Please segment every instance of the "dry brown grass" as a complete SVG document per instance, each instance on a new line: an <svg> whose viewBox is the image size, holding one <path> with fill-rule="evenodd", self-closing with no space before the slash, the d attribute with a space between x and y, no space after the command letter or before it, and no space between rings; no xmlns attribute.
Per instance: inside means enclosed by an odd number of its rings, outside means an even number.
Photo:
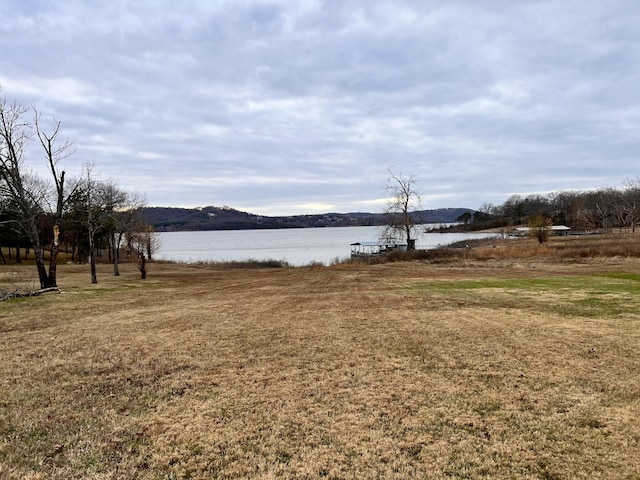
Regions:
<svg viewBox="0 0 640 480"><path fill-rule="evenodd" d="M0 478L142 478L546 478L640 478L640 345L639 312L640 261L631 256L584 258L577 264L528 253L529 245L510 258L503 251L514 244L467 251L456 263L441 261L264 270L229 270L162 264L152 264L147 282L140 281L134 265L123 265L121 278L110 277L108 265L100 267L98 285L90 285L86 266L60 265L59 280L63 293L0 303ZM0 266L0 274L29 282L33 267Z"/></svg>
<svg viewBox="0 0 640 480"><path fill-rule="evenodd" d="M496 260L533 259L547 261L557 261L574 263L586 260L591 261L595 259L619 257L624 258L640 258L640 234L636 233L625 232L616 234L581 236L554 236L541 245L536 239L521 238L495 239L482 239L458 242L455 246L428 250L418 250L406 252L393 252L387 255L370 257L362 257L352 260L357 263L375 264L414 260L420 260L449 263L453 261L459 262L466 260ZM472 248L462 248L466 242Z"/></svg>

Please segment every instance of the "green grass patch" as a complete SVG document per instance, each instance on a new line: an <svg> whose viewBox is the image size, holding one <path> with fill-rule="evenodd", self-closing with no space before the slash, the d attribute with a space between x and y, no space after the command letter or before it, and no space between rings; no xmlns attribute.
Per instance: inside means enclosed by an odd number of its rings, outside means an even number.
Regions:
<svg viewBox="0 0 640 480"><path fill-rule="evenodd" d="M640 274L633 273L619 272L614 272L610 273L604 273L596 276L625 280L634 281L640 282Z"/></svg>
<svg viewBox="0 0 640 480"><path fill-rule="evenodd" d="M496 308L513 308L528 309L573 316L613 318L636 313L640 307L640 274L621 273L545 278L525 278L489 279L419 283L411 285L410 289L426 294L454 300L458 306L462 302L475 306L484 305Z"/></svg>

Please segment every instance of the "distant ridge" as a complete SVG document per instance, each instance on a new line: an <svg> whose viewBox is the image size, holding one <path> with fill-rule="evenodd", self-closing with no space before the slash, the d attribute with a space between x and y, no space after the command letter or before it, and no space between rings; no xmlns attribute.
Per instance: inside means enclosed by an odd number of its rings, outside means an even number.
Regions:
<svg viewBox="0 0 640 480"><path fill-rule="evenodd" d="M158 231L196 231L219 230L268 229L333 227L350 226L377 226L385 224L385 214L360 212L346 213L333 213L287 216L263 216L241 211L228 207L219 207L209 206L202 208L147 207L141 210L142 217ZM416 223L452 223L463 214L467 212L474 214L474 210L466 208L442 208L418 211L413 213Z"/></svg>

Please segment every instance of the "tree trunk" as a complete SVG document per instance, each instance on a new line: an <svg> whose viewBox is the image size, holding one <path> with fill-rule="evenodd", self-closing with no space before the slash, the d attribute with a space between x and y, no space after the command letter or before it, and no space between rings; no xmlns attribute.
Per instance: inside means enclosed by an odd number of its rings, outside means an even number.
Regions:
<svg viewBox="0 0 640 480"><path fill-rule="evenodd" d="M41 289L47 288L48 277L45 264L44 257L44 253L42 249L38 244L34 248L34 252L36 263Z"/></svg>
<svg viewBox="0 0 640 480"><path fill-rule="evenodd" d="M152 236L150 232L147 232L146 245L147 256L150 261L152 258Z"/></svg>
<svg viewBox="0 0 640 480"><path fill-rule="evenodd" d="M91 273L91 284L98 284L97 278L95 260L94 230L90 224L89 229L89 258Z"/></svg>
<svg viewBox="0 0 640 480"><path fill-rule="evenodd" d="M113 266L114 272L114 276L120 276L118 259L115 255L114 257Z"/></svg>
<svg viewBox="0 0 640 480"><path fill-rule="evenodd" d="M50 254L49 265L49 270L47 278L46 287L42 288L57 288L57 259L59 251L59 227L56 225L53 226L54 237L52 246Z"/></svg>
<svg viewBox="0 0 640 480"><path fill-rule="evenodd" d="M411 238L411 228L409 225L409 223L405 223L405 229L407 245L407 250L414 250L415 248L415 240Z"/></svg>
<svg viewBox="0 0 640 480"><path fill-rule="evenodd" d="M141 274L141 279L146 279L147 270L146 263L145 255L143 252L140 256L140 267L139 267Z"/></svg>
<svg viewBox="0 0 640 480"><path fill-rule="evenodd" d="M90 253L89 257L90 261L91 277L91 283L93 284L98 284L97 277L95 261L95 255L91 253Z"/></svg>
<svg viewBox="0 0 640 480"><path fill-rule="evenodd" d="M118 236L113 232L111 241L112 255L113 264L114 276L120 276L119 267L119 247L121 240L122 233Z"/></svg>
<svg viewBox="0 0 640 480"><path fill-rule="evenodd" d="M44 256L44 250L41 246L40 242L39 233L35 223L32 222L27 231L27 235L30 243L33 248L41 289L48 288L48 283L49 279L47 273Z"/></svg>

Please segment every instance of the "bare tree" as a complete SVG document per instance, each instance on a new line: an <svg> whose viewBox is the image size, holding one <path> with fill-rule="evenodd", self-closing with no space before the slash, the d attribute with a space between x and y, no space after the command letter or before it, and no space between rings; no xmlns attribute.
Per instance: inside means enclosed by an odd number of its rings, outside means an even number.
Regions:
<svg viewBox="0 0 640 480"><path fill-rule="evenodd" d="M560 191L558 192L553 192L549 194L549 201L553 208L553 218L555 223L566 225L574 228L578 228L582 227L584 218L581 214L586 198L585 194L581 192L571 191Z"/></svg>
<svg viewBox="0 0 640 480"><path fill-rule="evenodd" d="M614 207L617 194L615 190L611 188L604 188L598 190L585 193L585 200L580 211L580 218L587 228L594 229L599 229L604 233L608 233L615 215Z"/></svg>
<svg viewBox="0 0 640 480"><path fill-rule="evenodd" d="M12 213L12 221L26 237L34 252L41 289L57 288L57 258L59 245L60 223L67 198L64 178L65 172L59 170L58 162L72 154L70 141L59 143L57 139L61 124L57 121L51 134L47 134L40 128L38 112L34 110L36 135L42 146L55 187L54 200L55 208L50 207L48 187L42 180L28 172L24 165L27 147L32 139L33 126L25 119L27 109L17 102L9 103L3 95L0 99L0 186L3 196L9 198L14 209ZM53 213L55 219L50 235L44 234L39 223L42 218ZM52 243L48 273L45 264L45 245L49 239Z"/></svg>
<svg viewBox="0 0 640 480"><path fill-rule="evenodd" d="M386 190L390 196L387 207L385 212L387 217L385 229L385 236L394 237L400 235L405 238L409 250L415 249L415 241L413 234L416 224L415 212L419 206L421 202L420 196L416 188L416 176L403 177L401 173L397 175L389 168L388 184Z"/></svg>
<svg viewBox="0 0 640 480"><path fill-rule="evenodd" d="M115 180L97 180L94 174L95 166L89 161L84 167L81 188L77 189L70 202L71 210L69 216L73 217L74 229L78 237L77 244L82 239L88 248L88 255L92 283L98 283L96 262L101 246L108 248L109 256L113 264L114 276L119 276L119 259L124 240L139 232L144 232L149 226L141 219L140 210L146 203L145 197L138 193L130 193L120 188ZM150 252L146 258L151 259Z"/></svg>
<svg viewBox="0 0 640 480"><path fill-rule="evenodd" d="M49 286L57 286L57 261L59 250L59 236L62 223L64 209L69 199L79 187L81 181L73 182L71 189L65 189L65 170L59 170L59 163L74 153L73 144L67 139L61 143L57 142L61 124L54 120L55 125L51 133L48 134L41 129L40 124L40 115L34 108L34 122L37 136L43 149L54 184L55 190L55 203L52 247L50 252L49 263L48 282Z"/></svg>
<svg viewBox="0 0 640 480"><path fill-rule="evenodd" d="M485 223L490 221L494 218L500 215L500 208L495 206L491 203L483 203L479 208L473 215L472 222L479 224Z"/></svg>
<svg viewBox="0 0 640 480"><path fill-rule="evenodd" d="M85 166L83 191L85 195L86 209L86 220L89 248L89 255L91 282L93 284L97 284L97 275L95 259L96 253L96 241L97 233L100 227L101 218L97 198L99 194L98 191L99 186L98 182L94 180L92 176L94 165L88 162Z"/></svg>
<svg viewBox="0 0 640 480"><path fill-rule="evenodd" d="M11 221L28 237L36 253L36 264L42 288L46 288L47 274L44 262L44 256L40 243L40 236L36 224L37 206L31 193L27 188L23 164L27 145L30 139L30 128L24 117L27 109L16 103L7 103L6 98L0 97L0 175L3 193L11 201L13 213Z"/></svg>
<svg viewBox="0 0 640 480"><path fill-rule="evenodd" d="M594 210L596 218L602 229L603 233L608 233L614 216L614 211L615 199L617 195L616 191L612 188L605 188L598 191Z"/></svg>
<svg viewBox="0 0 640 480"><path fill-rule="evenodd" d="M151 259L153 254L157 250L158 246L157 234L153 231L153 227L147 225L147 226L137 231L132 232L128 234L128 245L133 255L135 255L138 261L138 265L141 275L141 279L146 279L147 271L147 260Z"/></svg>
<svg viewBox="0 0 640 480"><path fill-rule="evenodd" d="M15 220L20 229L27 237L34 251L39 280L42 289L56 287L55 278L51 279L48 274L45 266L44 253L37 224L37 218L41 211L41 206L37 193L29 189L28 180L24 167L24 160L26 153L26 148L31 138L31 128L24 118L27 109L16 103L8 103L3 96L0 100L0 176L5 194L11 198L17 210Z"/></svg>
<svg viewBox="0 0 640 480"><path fill-rule="evenodd" d="M140 194L127 192L118 188L114 182L108 182L103 190L104 194L104 215L106 218L105 227L111 253L111 257L113 265L114 276L119 276L119 264L120 252L126 234L138 231L146 227L139 214L140 208L144 207L146 203L145 197ZM152 258L149 254L148 259Z"/></svg>
<svg viewBox="0 0 640 480"><path fill-rule="evenodd" d="M631 232L635 232L635 227L640 221L640 178L634 179L627 179L624 183L625 188L618 194L614 203L614 211L621 228L624 226L631 228Z"/></svg>

